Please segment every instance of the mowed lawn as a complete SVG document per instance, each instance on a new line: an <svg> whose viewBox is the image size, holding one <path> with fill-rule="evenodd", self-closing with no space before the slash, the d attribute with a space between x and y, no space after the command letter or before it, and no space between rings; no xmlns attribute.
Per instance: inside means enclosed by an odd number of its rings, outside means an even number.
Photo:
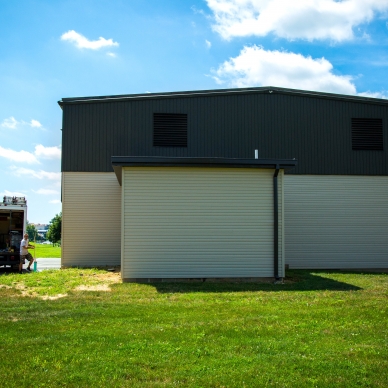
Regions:
<svg viewBox="0 0 388 388"><path fill-rule="evenodd" d="M35 245L35 252L31 249L29 252L34 256L34 253L36 256L34 257L38 258L60 258L61 256L61 247L59 246L54 246L50 244L31 243L31 245Z"/></svg>
<svg viewBox="0 0 388 388"><path fill-rule="evenodd" d="M285 284L275 285L268 283L217 283L203 282L140 284L120 283L119 274L95 269L66 269L21 275L13 274L0 276L0 324L1 330L0 353L1 387L308 387L388 387L388 278L387 274L295 271L289 272Z"/></svg>

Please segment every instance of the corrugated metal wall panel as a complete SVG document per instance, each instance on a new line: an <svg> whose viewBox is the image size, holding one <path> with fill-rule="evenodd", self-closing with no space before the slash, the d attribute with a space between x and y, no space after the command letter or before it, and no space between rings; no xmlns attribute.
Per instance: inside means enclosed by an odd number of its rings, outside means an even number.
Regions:
<svg viewBox="0 0 388 388"><path fill-rule="evenodd" d="M63 171L112 171L111 156L165 156L254 158L254 149L259 149L259 158L298 158L298 165L290 174L388 175L388 105L304 96L275 93L269 94L258 93L223 95L185 96L128 101L85 103L64 106L63 149ZM188 113L188 147L152 147L152 118L154 113ZM351 130L351 118L383 118L383 129L384 151L352 151Z"/></svg>
<svg viewBox="0 0 388 388"><path fill-rule="evenodd" d="M387 236L388 224L388 177L370 176L339 176L289 175L284 178L285 202L286 263L292 268L388 268L388 240Z"/></svg>
<svg viewBox="0 0 388 388"><path fill-rule="evenodd" d="M121 254L121 188L114 173L87 173L65 172L63 176L62 211L63 216L62 227L62 266L90 266L119 265Z"/></svg>
<svg viewBox="0 0 388 388"><path fill-rule="evenodd" d="M273 277L273 171L250 169L206 168L123 168L123 226L122 275L123 279L136 278L190 278L229 277Z"/></svg>

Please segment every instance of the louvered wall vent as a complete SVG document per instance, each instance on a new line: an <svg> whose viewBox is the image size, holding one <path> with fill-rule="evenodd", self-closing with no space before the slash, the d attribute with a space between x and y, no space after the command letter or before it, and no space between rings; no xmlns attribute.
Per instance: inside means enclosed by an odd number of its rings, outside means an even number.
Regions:
<svg viewBox="0 0 388 388"><path fill-rule="evenodd" d="M383 150L383 130L382 119L358 118L352 118L352 150Z"/></svg>
<svg viewBox="0 0 388 388"><path fill-rule="evenodd" d="M153 146L164 147L187 147L187 114L154 113L154 125L153 142Z"/></svg>

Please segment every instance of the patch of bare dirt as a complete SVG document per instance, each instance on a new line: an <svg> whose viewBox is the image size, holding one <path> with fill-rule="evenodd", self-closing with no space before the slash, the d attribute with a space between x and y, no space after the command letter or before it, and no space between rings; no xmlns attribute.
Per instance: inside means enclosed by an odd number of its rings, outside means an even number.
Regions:
<svg viewBox="0 0 388 388"><path fill-rule="evenodd" d="M90 286L85 285L81 285L75 288L76 291L103 291L110 292L111 290L111 289L108 284L100 284L96 285L88 285Z"/></svg>
<svg viewBox="0 0 388 388"><path fill-rule="evenodd" d="M14 288L22 292L23 295L23 292L27 292L25 290L28 288L24 285L26 284L21 283L17 283L15 287Z"/></svg>
<svg viewBox="0 0 388 388"><path fill-rule="evenodd" d="M102 281L112 283L121 283L121 274L122 273L114 271L116 272L108 272L96 274L93 277Z"/></svg>
<svg viewBox="0 0 388 388"><path fill-rule="evenodd" d="M45 295L47 296L41 296L39 297L43 300L56 300L67 296L69 294L56 294L58 295L49 296Z"/></svg>
<svg viewBox="0 0 388 388"><path fill-rule="evenodd" d="M104 267L104 271L100 271L99 273L95 273L91 274L86 272L84 273L82 272L78 275L84 277L87 279L100 280L101 282L116 283L121 283L121 276L120 267L112 267L112 269L107 270Z"/></svg>
<svg viewBox="0 0 388 388"><path fill-rule="evenodd" d="M24 284L22 283L17 283L14 288L20 291L21 292L21 296L26 297L34 297L39 298L43 300L54 300L65 297L69 294L60 294L48 296L49 295L40 295L37 293L33 291Z"/></svg>

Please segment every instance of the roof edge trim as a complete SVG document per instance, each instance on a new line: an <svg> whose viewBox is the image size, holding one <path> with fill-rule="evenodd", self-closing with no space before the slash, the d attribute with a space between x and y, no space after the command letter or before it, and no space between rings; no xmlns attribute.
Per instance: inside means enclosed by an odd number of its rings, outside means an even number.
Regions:
<svg viewBox="0 0 388 388"><path fill-rule="evenodd" d="M117 156L112 156L111 158L112 166L121 187L122 183L122 167L197 167L238 168L242 168L289 169L294 168L297 164L297 159L248 159L226 158L202 157L139 157Z"/></svg>
<svg viewBox="0 0 388 388"><path fill-rule="evenodd" d="M376 98L360 96L339 94L323 92L311 91L267 86L265 87L243 88L203 90L151 93L102 96L78 97L62 98L58 103L61 107L72 104L95 103L115 102L120 101L141 100L167 98L192 97L223 95L248 94L262 94L266 93L271 94L285 94L330 99L353 101L365 103L384 104L388 104L388 100Z"/></svg>

